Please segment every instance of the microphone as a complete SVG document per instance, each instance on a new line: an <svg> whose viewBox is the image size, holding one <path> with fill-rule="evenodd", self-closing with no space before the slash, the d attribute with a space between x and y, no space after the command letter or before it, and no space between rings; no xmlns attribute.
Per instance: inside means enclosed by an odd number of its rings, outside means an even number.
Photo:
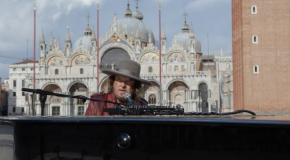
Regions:
<svg viewBox="0 0 290 160"><path fill-rule="evenodd" d="M134 105L135 104L133 100L132 101L132 97L130 93L126 93L124 98L129 101L130 106L131 105Z"/></svg>

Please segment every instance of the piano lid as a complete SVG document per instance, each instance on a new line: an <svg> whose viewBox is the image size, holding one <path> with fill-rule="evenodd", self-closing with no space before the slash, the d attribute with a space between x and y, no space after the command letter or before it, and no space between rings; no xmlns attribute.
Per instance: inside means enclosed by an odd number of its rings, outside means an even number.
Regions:
<svg viewBox="0 0 290 160"><path fill-rule="evenodd" d="M236 115L234 116L84 116L64 117L58 116L60 117L52 116L20 116L0 117L0 122L25 123L142 123L161 124L159 123L166 124L189 124L187 123L194 124L236 124L241 125L245 124L250 125L248 124L257 125L285 125L290 126L290 116L254 116Z"/></svg>

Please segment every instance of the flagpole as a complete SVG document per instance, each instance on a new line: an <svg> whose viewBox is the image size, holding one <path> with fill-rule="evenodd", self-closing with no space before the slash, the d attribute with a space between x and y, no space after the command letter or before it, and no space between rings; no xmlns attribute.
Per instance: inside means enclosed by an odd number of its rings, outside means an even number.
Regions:
<svg viewBox="0 0 290 160"><path fill-rule="evenodd" d="M161 52L161 11L160 7L161 9L161 5L160 3L158 4L159 8L159 72L160 78L159 76L160 90L160 106L162 103L162 87L161 76L162 78L161 71L161 57L162 59Z"/></svg>
<svg viewBox="0 0 290 160"><path fill-rule="evenodd" d="M34 55L33 62L33 87L35 90L35 52L36 44L35 46L36 36L36 5L34 2L34 44L33 55L34 53L33 57ZM32 107L33 107L32 111L33 113L31 114L35 115L36 114L35 111L35 99L34 94L33 92L32 104L33 103Z"/></svg>
<svg viewBox="0 0 290 160"><path fill-rule="evenodd" d="M99 4L97 4L97 93L99 90Z"/></svg>

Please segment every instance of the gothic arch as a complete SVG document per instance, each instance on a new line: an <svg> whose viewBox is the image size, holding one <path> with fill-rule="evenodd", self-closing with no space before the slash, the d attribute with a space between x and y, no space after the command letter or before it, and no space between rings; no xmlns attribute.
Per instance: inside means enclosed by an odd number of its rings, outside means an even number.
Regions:
<svg viewBox="0 0 290 160"><path fill-rule="evenodd" d="M72 62L75 57L80 55L84 55L90 58L91 64L94 63L93 60L92 56L88 54L83 52L84 53L78 53L74 55L69 58L67 66L71 67L72 66Z"/></svg>
<svg viewBox="0 0 290 160"><path fill-rule="evenodd" d="M65 62L67 64L63 66L67 66L68 64L63 54L50 54L49 56L45 58L45 64L48 65L49 60L54 57L61 57Z"/></svg>
<svg viewBox="0 0 290 160"><path fill-rule="evenodd" d="M150 53L156 53L154 54L158 55L159 59L160 58L158 53L155 51L150 51L146 50L142 52L138 58L137 60L140 64L141 59L145 54ZM159 63L159 60L158 61Z"/></svg>
<svg viewBox="0 0 290 160"><path fill-rule="evenodd" d="M64 92L63 88L62 88L56 83L49 82L47 83L42 86L42 90L45 90L45 88L51 85L55 85L59 87L63 93L63 90Z"/></svg>
<svg viewBox="0 0 290 160"><path fill-rule="evenodd" d="M114 48L118 48L122 49L127 52L130 57L131 60L135 60L136 62L136 57L132 49L128 46L124 44L120 43L111 43L107 44L101 48L99 52L101 54L99 55L101 58L99 58L99 64L101 64L102 57L103 57L105 53L109 50Z"/></svg>
<svg viewBox="0 0 290 160"><path fill-rule="evenodd" d="M72 81L74 82L70 82L66 90L68 92L69 92L71 87L75 84L77 83L81 83L87 87L87 91L85 92L89 93L89 89L88 84L82 81Z"/></svg>
<svg viewBox="0 0 290 160"><path fill-rule="evenodd" d="M171 50L171 51L167 53L167 54L164 58L164 59L167 64L167 61L169 57L170 56L174 53L178 53L183 55L184 57L184 61L185 59L184 63L188 62L188 59L186 54L184 54L186 53L180 50Z"/></svg>
<svg viewBox="0 0 290 160"><path fill-rule="evenodd" d="M188 86L190 86L187 82L182 79L175 79L171 80L166 86L167 91L168 90L170 85L174 83L175 82L179 81L185 83L188 88L190 89L190 87Z"/></svg>

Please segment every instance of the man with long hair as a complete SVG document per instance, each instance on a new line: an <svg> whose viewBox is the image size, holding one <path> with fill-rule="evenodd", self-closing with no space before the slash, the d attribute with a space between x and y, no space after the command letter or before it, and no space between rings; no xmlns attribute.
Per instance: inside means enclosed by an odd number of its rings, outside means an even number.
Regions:
<svg viewBox="0 0 290 160"><path fill-rule="evenodd" d="M118 67L116 70L108 69L102 69L103 73L110 75L108 82L108 93L98 93L91 95L91 99L106 100L119 103L128 103L128 99L125 99L125 94L129 92L132 96L132 98L135 102L135 105L148 105L148 102L141 97L143 93L142 85L152 85L149 81L139 78L141 68L140 64L132 60L121 60L118 65ZM108 115L108 113L103 111L104 108L110 108L115 106L114 104L110 103L90 101L90 102L85 114L86 116L97 115Z"/></svg>

